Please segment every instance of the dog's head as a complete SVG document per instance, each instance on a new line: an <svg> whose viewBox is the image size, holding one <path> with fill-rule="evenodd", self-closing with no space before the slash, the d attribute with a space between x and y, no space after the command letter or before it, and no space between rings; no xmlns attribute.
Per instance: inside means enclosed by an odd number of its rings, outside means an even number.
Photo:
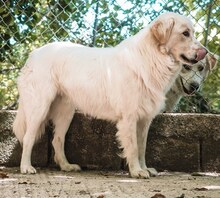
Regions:
<svg viewBox="0 0 220 198"><path fill-rule="evenodd" d="M191 66L187 65L188 64L183 64L183 67L178 78L177 79L177 83L179 84L178 89L180 89L181 90L183 95L191 95L195 93L195 92L199 90L200 86L205 79L209 73L209 72L213 70L217 63L217 56L208 53L204 59L195 64Z"/></svg>
<svg viewBox="0 0 220 198"><path fill-rule="evenodd" d="M179 62L183 64L192 65L203 59L207 53L207 50L198 42L194 36L194 30L193 26L191 22L187 17L174 13L166 13L161 15L156 19L152 23L150 28L156 42L161 52L169 54L175 59L175 61Z"/></svg>

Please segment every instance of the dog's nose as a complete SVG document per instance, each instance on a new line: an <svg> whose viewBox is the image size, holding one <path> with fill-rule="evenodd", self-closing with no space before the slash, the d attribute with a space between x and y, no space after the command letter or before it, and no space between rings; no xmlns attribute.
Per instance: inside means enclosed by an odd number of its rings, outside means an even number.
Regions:
<svg viewBox="0 0 220 198"><path fill-rule="evenodd" d="M194 82L190 84L190 90L193 92L197 91L199 88L199 84Z"/></svg>
<svg viewBox="0 0 220 198"><path fill-rule="evenodd" d="M204 58L206 55L208 51L204 48L199 48L196 55L195 60L199 61L203 59L204 59Z"/></svg>

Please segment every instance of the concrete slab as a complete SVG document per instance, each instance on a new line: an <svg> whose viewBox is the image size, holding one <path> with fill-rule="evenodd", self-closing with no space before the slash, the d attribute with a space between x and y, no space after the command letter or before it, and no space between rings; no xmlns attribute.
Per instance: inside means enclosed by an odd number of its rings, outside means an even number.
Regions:
<svg viewBox="0 0 220 198"><path fill-rule="evenodd" d="M158 170L163 171L161 170L180 171L190 172L199 171L200 169L200 156L199 145L197 142L193 142L189 140L184 140L186 141L176 138L171 138L157 137L155 140L155 135L153 139L151 135L149 138L149 142L147 149L146 156L147 166L150 167L154 167Z"/></svg>
<svg viewBox="0 0 220 198"><path fill-rule="evenodd" d="M220 115L208 114L178 114L162 114L156 117L151 126L148 139L147 156L147 162L149 166L153 166L160 170L185 171L189 172L201 170L202 171L219 171L220 163L220 143L219 145L220 137L220 129L219 125L220 121Z"/></svg>
<svg viewBox="0 0 220 198"><path fill-rule="evenodd" d="M204 140L203 139L201 151L201 156L202 166L201 170L206 171L213 171L220 172L220 140L210 139L211 138Z"/></svg>
<svg viewBox="0 0 220 198"><path fill-rule="evenodd" d="M66 155L68 160L73 163L77 163L84 167L91 169L102 169L117 170L121 169L121 165L122 161L118 154L120 153L115 137L117 130L114 124L106 121L95 119L90 117L86 117L81 114L76 114L71 124L66 137L66 143L65 147Z"/></svg>

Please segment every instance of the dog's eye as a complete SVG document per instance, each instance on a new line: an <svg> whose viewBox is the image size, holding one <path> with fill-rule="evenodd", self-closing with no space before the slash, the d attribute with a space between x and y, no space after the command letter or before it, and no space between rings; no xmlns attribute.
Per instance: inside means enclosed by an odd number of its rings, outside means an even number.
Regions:
<svg viewBox="0 0 220 198"><path fill-rule="evenodd" d="M203 71L204 67L203 65L199 65L198 67L198 71Z"/></svg>
<svg viewBox="0 0 220 198"><path fill-rule="evenodd" d="M183 34L185 37L189 37L190 35L189 31L184 31Z"/></svg>
<svg viewBox="0 0 220 198"><path fill-rule="evenodd" d="M190 66L186 64L183 64L183 67L187 70L191 70Z"/></svg>

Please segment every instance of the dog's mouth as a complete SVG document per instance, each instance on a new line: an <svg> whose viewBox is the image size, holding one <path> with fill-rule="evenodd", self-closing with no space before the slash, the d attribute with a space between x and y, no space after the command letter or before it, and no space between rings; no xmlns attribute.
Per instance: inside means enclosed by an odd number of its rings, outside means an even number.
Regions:
<svg viewBox="0 0 220 198"><path fill-rule="evenodd" d="M180 55L180 56L183 60L183 61L188 63L189 64L194 64L198 62L196 59L189 59L183 54Z"/></svg>
<svg viewBox="0 0 220 198"><path fill-rule="evenodd" d="M184 92L188 95L193 95L196 91L196 89L192 89L188 90L184 85L182 78L181 76L180 79L182 86Z"/></svg>

